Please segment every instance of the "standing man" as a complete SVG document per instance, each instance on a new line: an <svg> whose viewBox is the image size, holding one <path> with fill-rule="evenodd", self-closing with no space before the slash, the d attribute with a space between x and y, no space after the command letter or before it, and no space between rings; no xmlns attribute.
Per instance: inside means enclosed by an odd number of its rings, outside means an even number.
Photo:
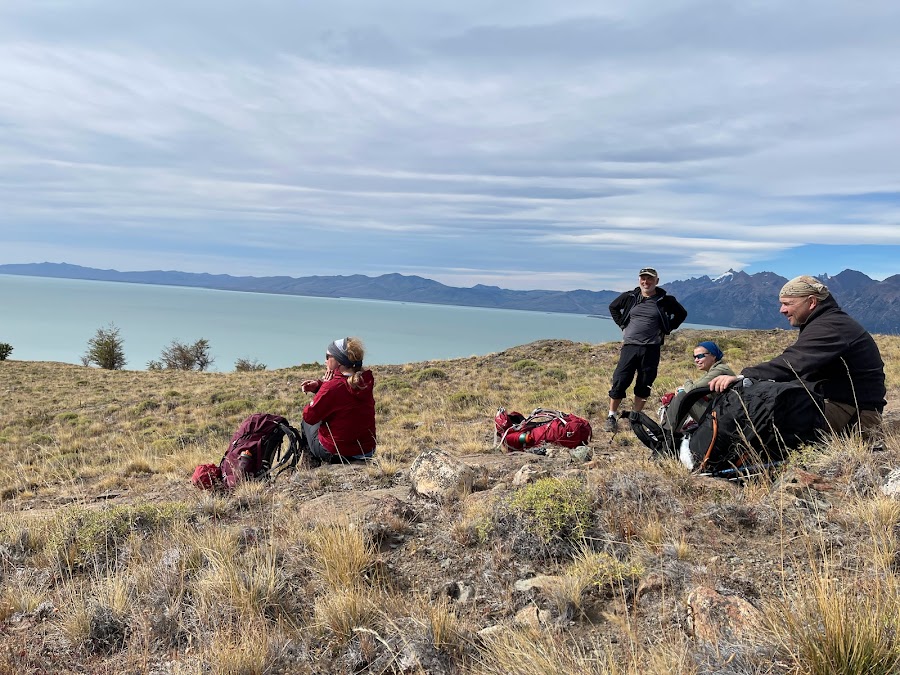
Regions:
<svg viewBox="0 0 900 675"><path fill-rule="evenodd" d="M605 427L605 431L615 431L617 427L617 411L636 373L638 377L634 387L634 411L642 410L651 391L651 386L656 378L660 357L660 349L666 336L681 325L687 316L687 312L674 297L658 286L659 278L655 268L646 267L639 271L639 287L621 294L609 306L610 316L623 331L623 342L618 363L612 378L609 413Z"/></svg>
<svg viewBox="0 0 900 675"><path fill-rule="evenodd" d="M886 393L884 365L878 346L870 334L856 321L840 308L828 288L814 277L804 275L795 278L785 284L779 293L780 311L799 332L796 342L770 361L743 369L741 376L719 376L710 381L709 388L720 393L743 377L783 382L799 380L820 386L825 399L825 416L834 434L856 426L868 436L878 439Z"/></svg>

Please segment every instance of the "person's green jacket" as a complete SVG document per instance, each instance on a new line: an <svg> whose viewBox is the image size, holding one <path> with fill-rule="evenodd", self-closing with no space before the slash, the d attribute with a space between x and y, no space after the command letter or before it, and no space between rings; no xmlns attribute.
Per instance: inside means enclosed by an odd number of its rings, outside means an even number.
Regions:
<svg viewBox="0 0 900 675"><path fill-rule="evenodd" d="M684 386L685 393L694 389L702 387L708 387L709 382L714 378L721 375L725 375L734 376L735 374L731 368L722 361L718 361L702 377L695 381L689 379L685 381ZM707 407L708 401L704 400L699 400L691 409L690 416L696 420L701 416ZM671 405L677 411L677 402L673 400Z"/></svg>

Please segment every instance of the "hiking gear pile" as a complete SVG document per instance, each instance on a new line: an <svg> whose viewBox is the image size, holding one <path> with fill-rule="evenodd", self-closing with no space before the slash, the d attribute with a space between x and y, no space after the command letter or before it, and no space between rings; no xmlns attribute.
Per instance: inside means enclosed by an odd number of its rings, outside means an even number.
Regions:
<svg viewBox="0 0 900 675"><path fill-rule="evenodd" d="M291 425L287 419L281 416L265 413L255 413L244 420L232 437L228 448L219 465L205 464L196 467L191 482L200 489L212 489L218 487L231 490L242 480L262 480L275 479L283 470L296 467L304 447L301 433ZM287 449L282 448L284 438L288 439Z"/></svg>
<svg viewBox="0 0 900 675"><path fill-rule="evenodd" d="M679 457L692 471L718 476L732 476L781 463L792 449L820 440L822 432L827 429L824 413L824 398L802 382L757 381L745 378L736 385L712 397L696 424L684 426L692 406L711 392L707 388L690 390L679 403L671 429L665 429L643 413L622 413L628 419L636 436L652 450L653 455Z"/></svg>
<svg viewBox="0 0 900 675"><path fill-rule="evenodd" d="M540 408L536 409L527 417L515 411L508 412L501 406L495 417L495 445L513 451L523 451L538 447L549 443L572 449L581 445L585 445L590 441L592 433L591 425L587 420L576 415L555 410Z"/></svg>

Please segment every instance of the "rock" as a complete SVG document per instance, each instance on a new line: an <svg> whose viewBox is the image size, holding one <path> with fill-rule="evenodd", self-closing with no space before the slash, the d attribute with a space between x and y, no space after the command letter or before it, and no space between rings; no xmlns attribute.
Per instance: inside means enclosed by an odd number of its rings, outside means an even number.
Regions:
<svg viewBox="0 0 900 675"><path fill-rule="evenodd" d="M531 463L524 465L517 471L512 480L513 487L521 487L549 475L548 470Z"/></svg>
<svg viewBox="0 0 900 675"><path fill-rule="evenodd" d="M416 494L442 502L459 497L471 492L477 476L475 469L451 456L447 453L435 448L423 452L414 460L409 470L409 477L412 488Z"/></svg>
<svg viewBox="0 0 900 675"><path fill-rule="evenodd" d="M583 445L575 448L570 451L573 459L582 463L590 461L593 457L593 452L590 446Z"/></svg>
<svg viewBox="0 0 900 675"><path fill-rule="evenodd" d="M367 510L364 528L375 542L403 540L403 535L411 529L411 525L418 522L418 513L407 503L402 501L392 494L388 494L381 497Z"/></svg>
<svg viewBox="0 0 900 675"><path fill-rule="evenodd" d="M883 495L896 499L900 499L900 468L891 471L887 476L881 490Z"/></svg>
<svg viewBox="0 0 900 675"><path fill-rule="evenodd" d="M762 613L746 600L738 596L725 596L708 587L697 587L687 595L689 629L695 639L715 643L721 638L734 641L752 641L757 634Z"/></svg>
<svg viewBox="0 0 900 675"><path fill-rule="evenodd" d="M829 491L834 488L826 479L819 475L796 468L792 468L781 477L780 483L784 491L795 496L803 496L811 490L820 491Z"/></svg>
<svg viewBox="0 0 900 675"><path fill-rule="evenodd" d="M494 638L498 637L510 629L502 624L494 624L478 631L477 635L482 638Z"/></svg>
<svg viewBox="0 0 900 675"><path fill-rule="evenodd" d="M463 582L451 581L445 584L442 590L442 594L460 604L465 604L473 597L474 589L471 585Z"/></svg>
<svg viewBox="0 0 900 675"><path fill-rule="evenodd" d="M377 512L381 500L386 497L391 496L398 499L408 495L408 489L400 487L386 489L363 491L331 492L300 504L297 510L297 517L302 521L313 525L344 522L348 520L369 522L371 514Z"/></svg>
<svg viewBox="0 0 900 675"><path fill-rule="evenodd" d="M552 616L550 612L546 610L540 610L536 605L530 605L518 611L514 618L514 623L523 627L539 630L548 625L552 620Z"/></svg>
<svg viewBox="0 0 900 675"><path fill-rule="evenodd" d="M562 578L558 576L546 575L538 575L528 579L522 579L515 582L514 587L516 591L523 592L527 592L534 589L546 590L561 583Z"/></svg>

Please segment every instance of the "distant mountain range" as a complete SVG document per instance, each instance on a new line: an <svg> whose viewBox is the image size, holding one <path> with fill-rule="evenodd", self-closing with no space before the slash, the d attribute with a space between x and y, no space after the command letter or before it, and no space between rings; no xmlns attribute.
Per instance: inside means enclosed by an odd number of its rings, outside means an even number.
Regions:
<svg viewBox="0 0 900 675"><path fill-rule="evenodd" d="M89 268L64 263L0 264L1 274L197 287L226 290L322 297L340 297L583 314L608 317L608 305L621 291L604 290L592 291L509 290L494 286L477 285L470 288L452 287L422 277L390 274L374 277L363 276L261 277L201 274L159 270L130 272ZM730 271L716 279L705 276L663 284L688 310L690 323L746 328L788 328L787 322L778 313L777 294L787 279L771 272L752 274ZM845 310L872 332L893 334L900 333L900 274L879 282L857 271L846 270L835 276L819 275Z"/></svg>

